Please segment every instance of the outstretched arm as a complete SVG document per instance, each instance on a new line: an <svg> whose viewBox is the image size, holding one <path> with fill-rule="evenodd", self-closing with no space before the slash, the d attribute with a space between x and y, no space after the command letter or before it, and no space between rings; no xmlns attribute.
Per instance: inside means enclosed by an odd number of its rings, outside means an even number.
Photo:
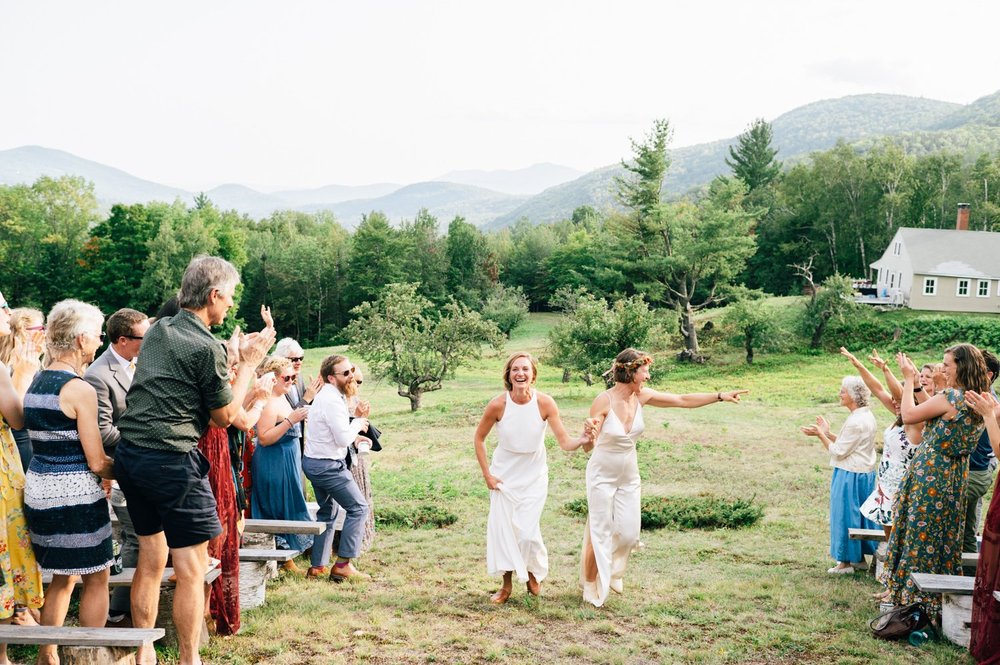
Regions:
<svg viewBox="0 0 1000 665"><path fill-rule="evenodd" d="M893 402L892 395L883 387L881 383L864 365L861 361L852 354L844 347L840 347L840 354L848 359L858 372L865 384L871 392L891 413L895 414L895 405Z"/></svg>
<svg viewBox="0 0 1000 665"><path fill-rule="evenodd" d="M662 407L696 408L723 401L727 402L738 403L742 394L747 394L749 390L720 391L716 393L697 393L677 394L655 391L645 387L639 395L640 402L644 405Z"/></svg>

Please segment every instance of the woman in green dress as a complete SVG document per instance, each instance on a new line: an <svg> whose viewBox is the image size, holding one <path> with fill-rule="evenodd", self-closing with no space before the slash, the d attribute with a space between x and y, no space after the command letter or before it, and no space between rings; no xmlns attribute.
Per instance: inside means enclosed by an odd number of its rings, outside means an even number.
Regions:
<svg viewBox="0 0 1000 665"><path fill-rule="evenodd" d="M888 543L886 564L890 602L898 606L923 601L933 616L940 614L940 595L920 593L911 579L911 572L961 575L961 547L965 511L963 499L967 478L969 456L976 446L983 427L982 417L966 405L964 395L966 390L981 392L990 389L986 366L979 350L974 345L960 344L947 349L944 354L944 372L948 387L920 405L914 404L913 390L918 374L917 367L902 353L898 357L904 378L901 406L902 417L905 424L926 421L922 443L898 492L894 527Z"/></svg>

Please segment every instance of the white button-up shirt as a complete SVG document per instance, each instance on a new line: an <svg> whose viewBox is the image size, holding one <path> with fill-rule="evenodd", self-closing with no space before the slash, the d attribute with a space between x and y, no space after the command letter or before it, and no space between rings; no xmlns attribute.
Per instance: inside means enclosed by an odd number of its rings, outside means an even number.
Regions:
<svg viewBox="0 0 1000 665"><path fill-rule="evenodd" d="M308 416L309 434L305 441L304 456L317 459L343 460L347 455L349 446L354 442L364 424L359 418L351 422L346 398L336 386L326 383L313 400Z"/></svg>

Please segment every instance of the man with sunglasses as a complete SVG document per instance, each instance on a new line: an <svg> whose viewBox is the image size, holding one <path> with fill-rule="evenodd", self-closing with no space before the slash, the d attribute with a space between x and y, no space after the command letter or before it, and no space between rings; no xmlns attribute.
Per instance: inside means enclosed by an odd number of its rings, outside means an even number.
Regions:
<svg viewBox="0 0 1000 665"><path fill-rule="evenodd" d="M108 318L106 328L109 345L108 349L90 365L83 378L96 390L98 403L98 423L105 451L112 456L121 436L117 427L118 420L126 410L126 395L131 385L141 344L150 323L146 315L134 309L124 308L117 311ZM111 481L110 501L121 526L121 546L122 566L135 567L138 560L138 543L126 505L124 495L116 481ZM131 627L130 588L117 586L112 592L109 610L108 625L114 627Z"/></svg>
<svg viewBox="0 0 1000 665"><path fill-rule="evenodd" d="M361 417L351 420L345 393L347 387L353 380L354 366L346 356L332 355L322 361L319 377L325 382L313 401L309 417L309 433L303 458L303 471L313 486L319 507L316 520L327 524L327 529L314 540L308 577L319 577L325 573L330 560L334 530L338 509L342 508L346 514L338 546L337 557L329 576L332 581L339 582L356 579L371 579L354 567L351 561L359 555L369 507L346 463L349 446L358 441L369 441L358 433L368 429L368 419Z"/></svg>

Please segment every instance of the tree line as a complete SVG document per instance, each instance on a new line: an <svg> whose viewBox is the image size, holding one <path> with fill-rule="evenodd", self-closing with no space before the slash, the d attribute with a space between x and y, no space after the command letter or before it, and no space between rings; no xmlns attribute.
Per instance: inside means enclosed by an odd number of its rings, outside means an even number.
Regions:
<svg viewBox="0 0 1000 665"><path fill-rule="evenodd" d="M361 304L375 301L388 285L409 283L428 306L441 311L452 302L483 315L507 334L527 310L563 309L581 293L611 302L632 297L675 313L677 329L692 356L699 354L693 314L738 296L742 287L777 294L799 293L804 281L792 267L809 261L816 284L832 274L863 276L900 226L952 227L957 202L972 203L971 228L991 231L1000 221L1000 156L985 154L970 162L953 152L911 156L889 138L863 152L843 143L786 168L778 160L768 123L755 120L730 149L730 174L682 196L662 190L670 164L670 123L661 119L638 141L614 185L619 207L610 211L581 206L567 220L538 226L525 219L504 230L486 233L459 217L443 223L425 210L396 226L379 210L365 214L357 228L349 232L329 213L282 211L260 220L218 208L202 194L190 207L181 202L116 205L103 215L91 185L76 177L40 178L31 185L0 186L0 287L13 303L44 308L69 295L92 302L108 313L126 305L152 314L176 289L189 258L202 252L223 256L239 268L243 277L241 317L253 327L260 302L270 303L283 331L310 346L342 341Z"/></svg>

